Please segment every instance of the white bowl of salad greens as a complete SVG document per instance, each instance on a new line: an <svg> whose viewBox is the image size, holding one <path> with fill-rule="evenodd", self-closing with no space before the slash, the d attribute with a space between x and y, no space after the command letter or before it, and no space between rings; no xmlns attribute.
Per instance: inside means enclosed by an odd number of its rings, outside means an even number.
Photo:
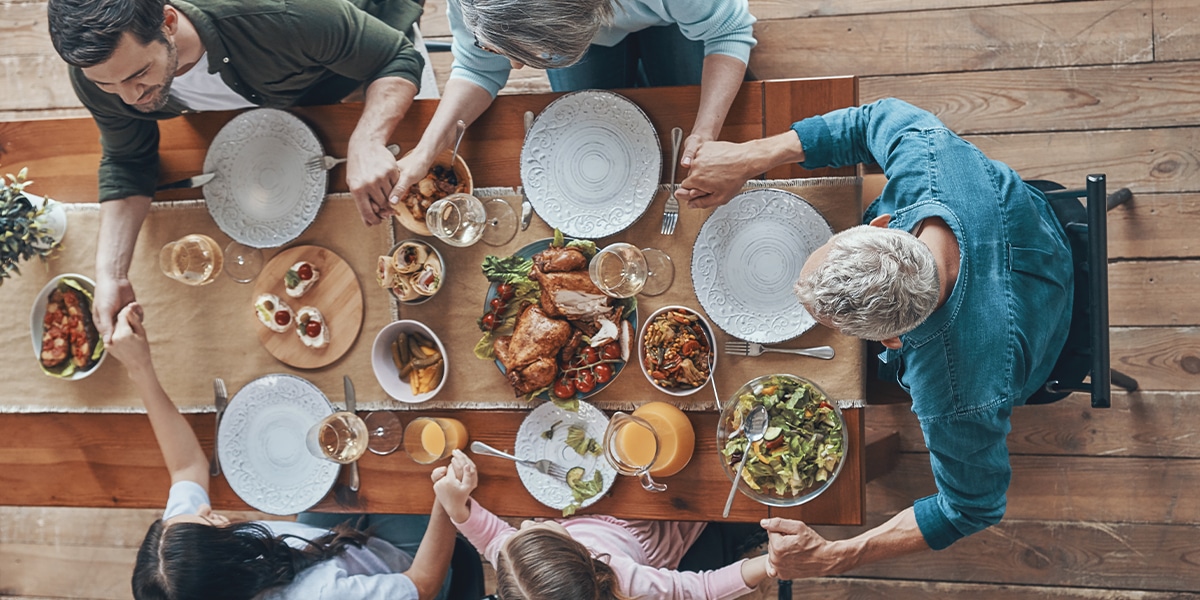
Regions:
<svg viewBox="0 0 1200 600"><path fill-rule="evenodd" d="M747 496L763 504L774 506L796 506L814 499L832 484L842 469L846 450L845 423L840 410L816 384L802 377L786 374L773 374L759 377L747 382L725 403L717 429L717 445L725 471L732 483L738 463L745 453L749 453L738 489ZM766 407L769 419L766 434L761 441L750 444L741 428L744 417L758 404Z"/></svg>

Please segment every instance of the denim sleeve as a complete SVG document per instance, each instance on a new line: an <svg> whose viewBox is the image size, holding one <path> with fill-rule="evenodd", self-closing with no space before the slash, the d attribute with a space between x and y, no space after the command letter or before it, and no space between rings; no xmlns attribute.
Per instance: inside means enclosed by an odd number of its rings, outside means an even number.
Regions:
<svg viewBox="0 0 1200 600"><path fill-rule="evenodd" d="M1005 438L1010 429L1011 406L1003 400L975 409L970 413L922 420L921 425L930 454L931 465L938 493L914 502L914 510L918 525L926 541L933 550L941 550L962 538L982 530L1001 521L1006 507L1006 493L1012 475Z"/></svg>
<svg viewBox="0 0 1200 600"><path fill-rule="evenodd" d="M454 59L452 63L450 78L467 80L485 89L494 98L507 82L512 68L509 60L501 56L487 52L475 46L475 36L466 26L462 16L459 0L447 0L447 15L453 37L451 49Z"/></svg>
<svg viewBox="0 0 1200 600"><path fill-rule="evenodd" d="M896 161L905 159L912 153L900 152L905 141L913 134L935 129L945 129L944 125L932 114L903 101L895 99L883 99L868 105L841 109L793 123L792 128L801 140L805 155L802 166L809 169L848 166L861 163L882 165L886 171L904 166Z"/></svg>

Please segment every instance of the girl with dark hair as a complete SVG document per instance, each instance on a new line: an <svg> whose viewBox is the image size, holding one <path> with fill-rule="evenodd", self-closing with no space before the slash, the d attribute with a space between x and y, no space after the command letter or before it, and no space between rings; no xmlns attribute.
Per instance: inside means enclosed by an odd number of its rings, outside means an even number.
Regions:
<svg viewBox="0 0 1200 600"><path fill-rule="evenodd" d="M469 497L479 482L475 465L465 454L456 450L450 466L437 468L433 473L435 495L456 526L496 568L498 597L502 600L623 600L632 598L724 600L747 594L767 577L765 555L742 560L713 571L685 572L675 570L684 554L706 528L704 522L628 521L601 515L591 515L539 522L525 521L519 530L508 525Z"/></svg>
<svg viewBox="0 0 1200 600"><path fill-rule="evenodd" d="M435 502L431 516L371 515L370 535L338 522L347 515L301 515L299 522L271 521L233 523L211 510L208 497L209 463L194 433L160 385L152 363L139 305L133 302L120 312L108 350L123 363L142 398L173 483L163 517L152 524L139 550L132 581L134 597L140 600L238 600L401 599L430 600L444 596L456 533L441 505Z"/></svg>

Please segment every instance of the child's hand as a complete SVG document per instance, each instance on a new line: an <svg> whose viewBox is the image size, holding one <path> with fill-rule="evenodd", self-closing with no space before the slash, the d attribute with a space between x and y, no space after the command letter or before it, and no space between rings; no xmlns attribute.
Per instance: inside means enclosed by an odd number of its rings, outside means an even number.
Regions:
<svg viewBox="0 0 1200 600"><path fill-rule="evenodd" d="M465 454L458 450L454 450L450 466L435 468L432 478L434 482L433 488L437 498L453 521L460 523L465 522L470 516L468 504L471 492L478 486L478 476L475 465Z"/></svg>
<svg viewBox="0 0 1200 600"><path fill-rule="evenodd" d="M106 349L125 365L131 376L136 378L138 374L152 367L149 345L144 328L141 321L143 313L141 306L135 302L127 305L120 311L116 318L111 340Z"/></svg>

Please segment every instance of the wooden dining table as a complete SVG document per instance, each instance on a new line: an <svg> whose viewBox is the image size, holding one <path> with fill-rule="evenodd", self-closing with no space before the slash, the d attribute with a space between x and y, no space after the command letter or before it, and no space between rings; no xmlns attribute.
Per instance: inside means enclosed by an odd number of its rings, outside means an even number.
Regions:
<svg viewBox="0 0 1200 600"><path fill-rule="evenodd" d="M170 481L145 414L116 414L105 412L33 412L0 414L0 505L103 507L163 507ZM862 407L864 396L863 343L827 331L817 334L839 348L839 360L854 360L853 384L842 400L847 436L845 465L836 481L820 497L799 507L773 508L742 498L734 504L729 520L750 521L779 515L816 524L856 525L863 523L866 481L890 465L894 436L867 438ZM100 157L98 132L89 118L0 123L0 162L11 169L27 165L38 182L37 193L65 202L95 202L97 165ZM715 435L718 414L711 408L686 412L698 435L692 464L669 480L666 493L646 493L634 478L621 477L591 511L627 518L706 520L719 519L730 482L720 463ZM720 139L743 142L780 132L799 119L858 103L855 77L746 82L730 110ZM471 167L476 187L521 185L518 161L523 140L522 113L541 110L561 94L500 96L466 133L462 153ZM313 509L335 512L426 513L434 500L428 477L433 466L418 465L400 452L383 457L367 453L359 462L363 487L351 502L332 493ZM195 114L161 122L161 181L171 181L200 173L209 142L237 112ZM511 464L496 460L479 460L481 484L474 496L492 511L507 516L556 516L559 512L539 504L524 489ZM419 415L452 416L464 422L471 438L502 448L509 447L528 409L459 409L444 401L435 407L404 411L403 420ZM643 109L663 140L673 125L688 126L693 121L700 94L696 87L620 91ZM328 154L343 157L362 105L346 103L332 106L296 108L292 111L312 126ZM436 109L437 101L416 101L391 138L405 149L413 147ZM767 178L855 177L856 167L808 171L791 164L766 173ZM219 509L246 509L223 477L212 481L212 504ZM215 424L211 413L185 414L206 451L212 451ZM334 170L330 178L330 193L346 192L343 170ZM860 203L826 209L844 212L842 222L857 221ZM155 200L197 198L195 189L163 192ZM357 344L370 344L373 332L359 336ZM664 164L670 160L670 146L664 148ZM741 382L721 382L732 390ZM92 264L75 267L90 273ZM644 219L658 219L658 214L647 213Z"/></svg>

